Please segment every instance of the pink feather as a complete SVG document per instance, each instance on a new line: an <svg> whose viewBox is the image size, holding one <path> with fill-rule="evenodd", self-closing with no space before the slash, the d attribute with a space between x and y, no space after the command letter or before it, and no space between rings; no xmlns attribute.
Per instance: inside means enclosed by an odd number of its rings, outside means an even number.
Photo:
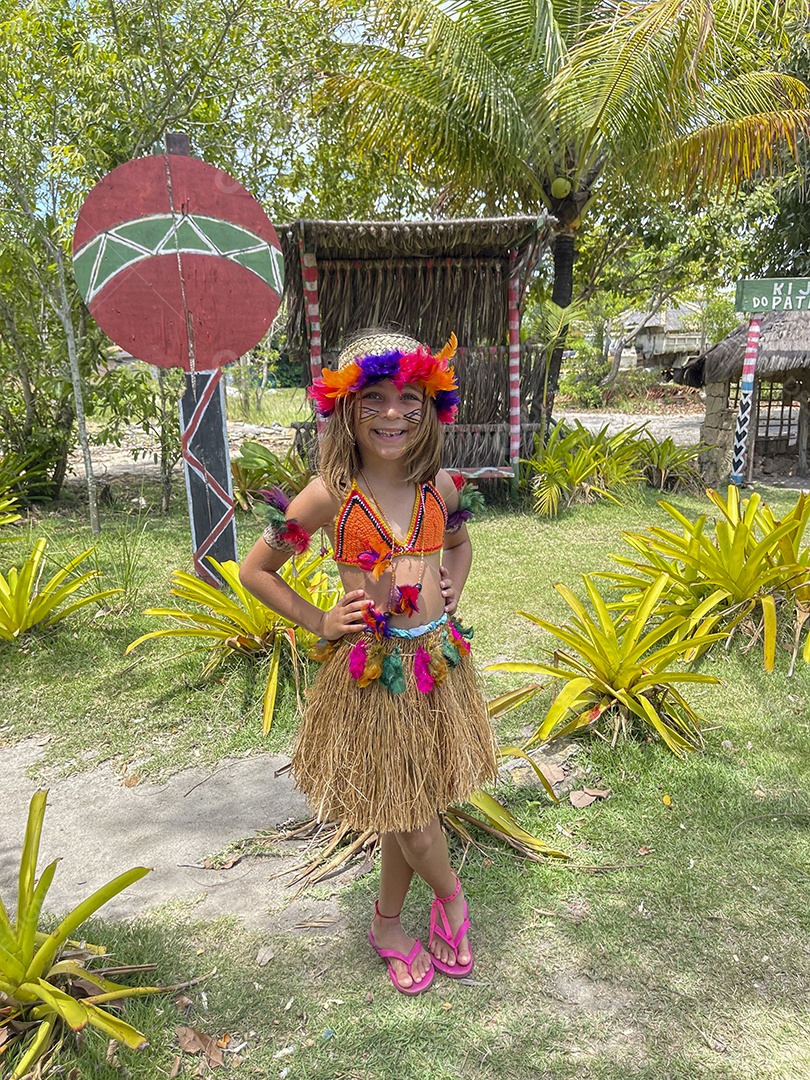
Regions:
<svg viewBox="0 0 810 1080"><path fill-rule="evenodd" d="M361 639L354 644L348 658L348 668L350 676L355 680L360 679L366 666L367 654L367 644L365 640Z"/></svg>
<svg viewBox="0 0 810 1080"><path fill-rule="evenodd" d="M429 672L430 658L430 654L423 646L419 646L415 654L414 661L414 672L417 690L422 693L428 693L434 689L435 681Z"/></svg>

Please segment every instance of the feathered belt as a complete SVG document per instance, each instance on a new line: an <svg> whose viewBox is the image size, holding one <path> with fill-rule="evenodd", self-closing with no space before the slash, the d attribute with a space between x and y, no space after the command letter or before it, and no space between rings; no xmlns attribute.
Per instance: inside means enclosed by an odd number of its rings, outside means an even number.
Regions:
<svg viewBox="0 0 810 1080"><path fill-rule="evenodd" d="M403 693L406 689L406 683L402 652L395 639L413 639L432 635L433 639L426 645L421 643L412 654L409 650L406 655L413 658L414 677L417 690L426 695L444 680L450 670L460 663L462 656L469 655L471 650L469 642L474 632L472 628L464 628L455 620L444 615L440 619L423 626L401 630L389 627L389 636L379 637L370 630L361 634L349 650L347 660L348 674L362 688L377 680L393 694ZM320 663L330 661L341 642L329 642L321 639L310 652L310 657Z"/></svg>

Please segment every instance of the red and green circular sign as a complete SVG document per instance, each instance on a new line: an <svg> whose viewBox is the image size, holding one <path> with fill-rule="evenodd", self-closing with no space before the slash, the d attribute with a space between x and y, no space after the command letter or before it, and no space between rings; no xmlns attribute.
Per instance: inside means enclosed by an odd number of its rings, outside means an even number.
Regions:
<svg viewBox="0 0 810 1080"><path fill-rule="evenodd" d="M262 339L278 311L283 285L283 257L275 229L259 203L244 187L222 170L197 159L179 155L160 155L133 160L116 168L93 188L82 207L74 234L74 270L78 287L99 327L119 346L136 357L155 365L200 371L215 370L250 350Z"/></svg>

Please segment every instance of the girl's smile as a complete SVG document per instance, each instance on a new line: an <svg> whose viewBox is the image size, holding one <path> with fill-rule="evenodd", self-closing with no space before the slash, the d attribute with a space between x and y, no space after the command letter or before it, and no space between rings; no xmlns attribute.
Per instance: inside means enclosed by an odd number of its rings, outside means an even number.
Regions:
<svg viewBox="0 0 810 1080"><path fill-rule="evenodd" d="M406 384L400 392L391 380L386 379L370 385L359 392L357 401L358 417L358 443L361 445L401 449L421 421L423 401L423 393L418 386Z"/></svg>

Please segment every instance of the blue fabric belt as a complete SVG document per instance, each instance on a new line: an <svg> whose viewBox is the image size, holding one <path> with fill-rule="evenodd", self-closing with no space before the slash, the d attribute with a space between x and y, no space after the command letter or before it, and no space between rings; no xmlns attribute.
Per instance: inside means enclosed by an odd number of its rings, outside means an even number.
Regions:
<svg viewBox="0 0 810 1080"><path fill-rule="evenodd" d="M427 624L409 628L389 627L389 633L391 637L405 638L410 639L419 637L429 633L439 628L447 622L447 613L444 613L440 618Z"/></svg>

